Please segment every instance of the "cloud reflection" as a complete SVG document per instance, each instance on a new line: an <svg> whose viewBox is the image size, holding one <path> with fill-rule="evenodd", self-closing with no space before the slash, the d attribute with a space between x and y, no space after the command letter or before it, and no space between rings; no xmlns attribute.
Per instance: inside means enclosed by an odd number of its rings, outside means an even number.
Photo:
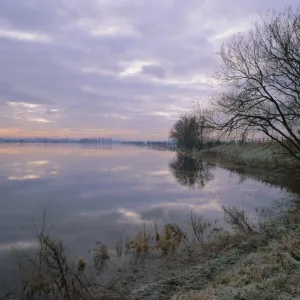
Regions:
<svg viewBox="0 0 300 300"><path fill-rule="evenodd" d="M187 198L185 199L180 199L175 202L163 202L153 206L154 209L159 208L168 210L169 209L180 211L184 211L188 212L192 210L196 210L195 211L200 213L206 211L216 211L221 212L222 210L222 206L217 199L209 199L202 203L200 199L198 198L192 199L194 198Z"/></svg>
<svg viewBox="0 0 300 300"><path fill-rule="evenodd" d="M8 180L29 180L36 179L40 178L40 176L33 174L28 174L30 175L18 176L12 176L8 177Z"/></svg>
<svg viewBox="0 0 300 300"><path fill-rule="evenodd" d="M29 249L35 247L37 247L38 244L37 241L31 240L26 240L24 241L16 241L12 243L0 243L0 252L7 252L12 250L12 248L17 248L15 249L22 250Z"/></svg>
<svg viewBox="0 0 300 300"><path fill-rule="evenodd" d="M159 171L154 171L149 173L149 175L156 176L163 176L167 175L168 176L170 175L170 171L166 170L157 170Z"/></svg>
<svg viewBox="0 0 300 300"><path fill-rule="evenodd" d="M129 170L129 167L127 166L119 166L121 167L106 168L100 169L103 171L115 172Z"/></svg>
<svg viewBox="0 0 300 300"><path fill-rule="evenodd" d="M49 161L45 160L43 161L31 161L27 164L32 165L45 165L49 163Z"/></svg>
<svg viewBox="0 0 300 300"><path fill-rule="evenodd" d="M55 175L59 174L58 167L55 163L48 160L31 160L27 162L14 162L9 165L8 168L7 173L8 171L7 179L10 180L22 181L23 180L32 180L37 179L48 176L49 175Z"/></svg>
<svg viewBox="0 0 300 300"><path fill-rule="evenodd" d="M138 224L142 224L146 222L141 216L140 214L131 210L125 209L123 208L118 209L118 211L121 215L122 218L118 220L119 223L123 223Z"/></svg>

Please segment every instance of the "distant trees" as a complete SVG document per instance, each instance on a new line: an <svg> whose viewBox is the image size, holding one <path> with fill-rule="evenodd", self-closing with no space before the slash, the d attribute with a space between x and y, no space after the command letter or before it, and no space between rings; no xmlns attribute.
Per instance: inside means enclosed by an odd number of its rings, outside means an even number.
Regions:
<svg viewBox="0 0 300 300"><path fill-rule="evenodd" d="M179 120L175 122L170 132L169 137L175 139L177 142L178 147L191 150L192 149L202 149L203 147L204 141L208 139L213 129L212 124L208 123L207 116L208 112L204 110L199 109L195 111L188 114L182 115Z"/></svg>
<svg viewBox="0 0 300 300"><path fill-rule="evenodd" d="M263 133L281 146L287 154L300 161L300 36L300 14L298 9L295 13L291 8L287 8L284 12L268 14L263 18L261 23L255 25L251 31L245 34L237 34L222 46L220 54L222 60L220 69L216 76L219 81L223 83L226 91L218 95L213 101L218 113L213 118L215 126L229 134L236 132L245 133L250 130Z"/></svg>

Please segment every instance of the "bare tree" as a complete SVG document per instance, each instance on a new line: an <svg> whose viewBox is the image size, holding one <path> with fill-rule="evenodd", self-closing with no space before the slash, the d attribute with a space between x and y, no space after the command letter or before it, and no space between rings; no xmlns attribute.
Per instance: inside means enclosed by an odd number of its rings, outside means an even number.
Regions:
<svg viewBox="0 0 300 300"><path fill-rule="evenodd" d="M295 13L290 7L279 13L269 13L265 15L260 23L255 24L253 29L245 34L237 34L222 46L220 55L222 60L221 67L216 77L225 85L227 91L218 95L213 101L219 114L217 114L218 119L213 120L218 124L218 128L229 134L233 132L246 132L250 130L263 133L281 146L285 152L300 161L300 136L300 56L300 14L298 9Z"/></svg>
<svg viewBox="0 0 300 300"><path fill-rule="evenodd" d="M174 124L169 134L170 138L176 139L178 147L188 149L193 149L195 146L196 141L198 133L198 127L197 118L195 115L191 114L187 114L182 116L181 116L179 120Z"/></svg>
<svg viewBox="0 0 300 300"><path fill-rule="evenodd" d="M211 117L211 112L208 110L201 109L198 105L198 107L193 113L197 119L198 128L197 129L197 133L196 148L201 149L205 148L204 147L204 142L209 140L212 136L213 130L214 132L214 126L208 121Z"/></svg>
<svg viewBox="0 0 300 300"><path fill-rule="evenodd" d="M179 120L174 124L170 132L169 137L177 140L177 143L180 148L191 149L203 149L204 140L208 140L213 129L212 125L207 121L207 117L208 112L204 110L198 109L190 113L181 116Z"/></svg>

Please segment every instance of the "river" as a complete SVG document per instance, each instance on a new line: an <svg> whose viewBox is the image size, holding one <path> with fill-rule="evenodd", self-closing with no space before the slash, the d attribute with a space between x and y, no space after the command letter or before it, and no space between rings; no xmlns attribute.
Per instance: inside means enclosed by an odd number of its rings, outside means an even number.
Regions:
<svg viewBox="0 0 300 300"><path fill-rule="evenodd" d="M251 177L224 169L205 162L197 161L172 152L139 147L115 145L108 147L69 145L0 145L0 187L1 191L0 212L0 272L7 272L11 265L7 263L12 257L11 246L24 250L35 247L34 237L35 227L40 227L43 209L47 208L47 230L51 230L51 234L62 239L67 247L78 254L84 256L97 240L113 247L122 234L129 235L142 228L143 224L164 223L175 222L184 227L187 226L189 215L192 210L210 220L220 219L223 215L222 206L237 206L245 209L251 218L256 218L256 207L273 208L291 197L278 181L277 186L261 181L262 175Z"/></svg>

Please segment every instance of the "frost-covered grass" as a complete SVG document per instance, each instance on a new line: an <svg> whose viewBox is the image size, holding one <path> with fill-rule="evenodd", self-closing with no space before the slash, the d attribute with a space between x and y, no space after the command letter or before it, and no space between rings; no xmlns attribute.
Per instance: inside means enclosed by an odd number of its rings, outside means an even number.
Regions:
<svg viewBox="0 0 300 300"><path fill-rule="evenodd" d="M238 165L257 168L280 169L293 168L296 164L295 160L287 155L276 143L268 142L270 143L254 143L240 144L236 143L228 144L223 144L213 148L203 151L198 155L215 157L217 159L234 163Z"/></svg>
<svg viewBox="0 0 300 300"><path fill-rule="evenodd" d="M231 228L220 227L217 222L213 224L192 212L190 220L192 234L186 233L175 224L166 224L160 231L156 225L152 228L144 228L134 236L118 244L115 252L111 252L104 244L97 243L91 253L93 262L91 266L88 259L81 257L74 262L67 256L62 242L51 237L44 232L44 225L38 237L40 249L18 260L22 282L21 297L12 299L59 299L63 300L86 299L113 300L117 299L174 300L211 300L298 299L300 295L300 206L296 205L275 219L264 218L263 222L255 223L244 210L236 207L223 207L225 220ZM118 267L116 256L125 258L128 254L134 261L133 265ZM157 267L151 268L151 264L155 259ZM263 209L259 214L264 213Z"/></svg>
<svg viewBox="0 0 300 300"><path fill-rule="evenodd" d="M228 300L232 299L241 300L294 299L300 299L300 220L298 212L287 222L283 222L271 225L267 227L261 232L250 235L237 246L225 253L220 254L219 256L211 261L186 270L180 273L175 277L160 281L144 287L139 291L137 299L145 299L152 300L157 299L188 300Z"/></svg>

